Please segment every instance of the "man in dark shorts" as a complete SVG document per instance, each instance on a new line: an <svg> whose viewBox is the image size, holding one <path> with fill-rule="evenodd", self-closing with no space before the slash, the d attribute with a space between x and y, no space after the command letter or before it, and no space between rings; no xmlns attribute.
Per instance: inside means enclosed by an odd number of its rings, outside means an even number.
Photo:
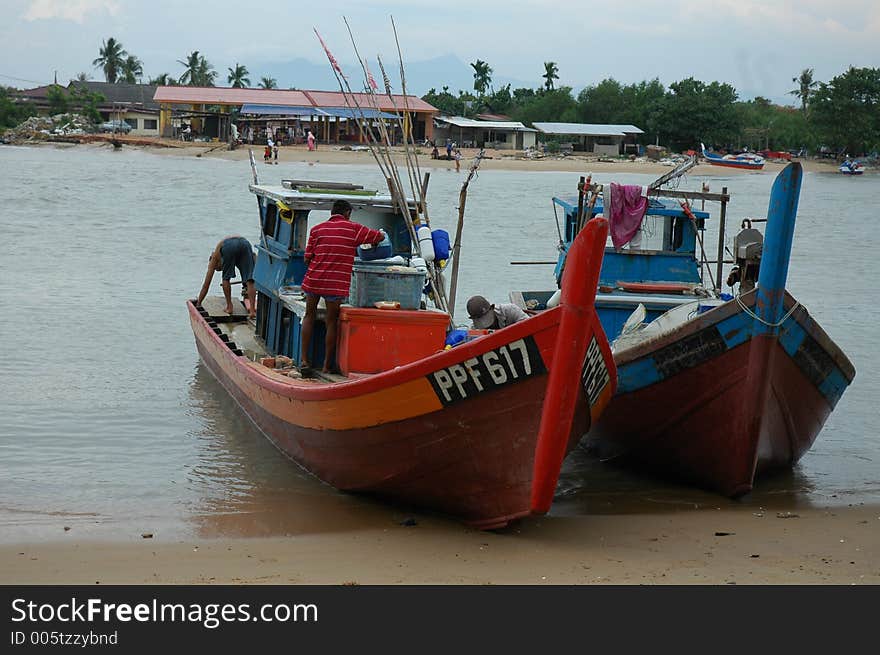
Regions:
<svg viewBox="0 0 880 655"><path fill-rule="evenodd" d="M210 256L206 276L197 300L199 306L207 295L215 271L222 271L222 287L226 302L226 313L233 314L230 280L235 276L235 269L238 269L248 300L248 318L255 318L256 294L253 277L254 263L253 247L248 240L240 236L228 236L219 242Z"/></svg>
<svg viewBox="0 0 880 655"><path fill-rule="evenodd" d="M357 246L368 243L378 245L385 237L385 232L374 230L350 220L352 205L344 200L338 200L333 204L330 219L311 228L304 257L308 269L302 283L302 288L306 295L306 309L302 324L300 370L305 378L312 374L309 353L311 339L319 301L323 296L326 306L326 331L324 372L331 372L331 365L335 357L339 309L349 292L353 265Z"/></svg>

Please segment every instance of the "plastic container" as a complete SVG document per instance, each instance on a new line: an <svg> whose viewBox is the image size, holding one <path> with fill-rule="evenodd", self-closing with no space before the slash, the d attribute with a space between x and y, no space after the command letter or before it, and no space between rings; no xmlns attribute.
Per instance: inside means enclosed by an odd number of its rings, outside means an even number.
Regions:
<svg viewBox="0 0 880 655"><path fill-rule="evenodd" d="M344 373L376 373L414 362L444 349L444 343L449 322L449 314L432 310L410 311L401 310L393 311L343 306L340 311L337 359L340 370Z"/></svg>
<svg viewBox="0 0 880 655"><path fill-rule="evenodd" d="M354 306L364 308L373 306L376 301L398 301L402 309L412 310L419 309L424 281L424 273L412 268L396 267L384 267L364 265L354 265L352 273L352 279L349 295L349 303Z"/></svg>
<svg viewBox="0 0 880 655"><path fill-rule="evenodd" d="M449 259L449 255L450 241L448 232L441 229L436 229L432 231L432 236L433 248L435 256L435 260L440 261Z"/></svg>
<svg viewBox="0 0 880 655"><path fill-rule="evenodd" d="M383 240L377 245L365 244L357 247L358 256L363 260L367 261L379 259L385 259L392 256L392 245L387 233Z"/></svg>
<svg viewBox="0 0 880 655"><path fill-rule="evenodd" d="M426 262L433 262L435 258L432 235L430 228L426 226L420 226L417 231L417 235L422 257Z"/></svg>
<svg viewBox="0 0 880 655"><path fill-rule="evenodd" d="M424 259L419 257L412 257L410 260L410 267L414 268L424 274L428 273L427 265Z"/></svg>

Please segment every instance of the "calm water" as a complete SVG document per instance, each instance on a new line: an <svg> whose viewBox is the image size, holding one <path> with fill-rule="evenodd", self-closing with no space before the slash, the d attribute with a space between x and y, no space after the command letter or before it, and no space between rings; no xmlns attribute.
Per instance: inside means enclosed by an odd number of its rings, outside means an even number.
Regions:
<svg viewBox="0 0 880 655"><path fill-rule="evenodd" d="M0 147L0 298L3 353L0 364L0 541L63 538L65 525L78 535L137 540L146 531L162 536L287 534L345 529L400 519L408 510L336 492L301 471L269 445L199 362L183 300L198 293L209 252L221 236L235 232L257 240L255 200L246 188L251 173L248 163L164 156L137 151ZM743 502L754 506L875 502L880 500L880 442L877 425L880 313L874 294L880 176L850 177L808 173L803 184L789 287L856 364L857 375L813 447L794 472L767 479ZM551 266L509 266L512 260L554 260L556 236L550 196L574 193L578 176L572 173L483 171L469 188L457 317L465 316L463 302L474 293L505 300L511 288L552 288ZM572 516L600 512L647 511L731 502L720 497L611 468L577 452L567 461L553 513ZM773 174L748 174L719 178L691 177L688 189L708 180L714 192L727 185L734 199L729 208L730 221L764 215ZM261 179L275 183L282 177L361 182L382 188L375 166L309 165L300 161L260 167ZM429 190L432 223L454 233L461 173L433 170ZM653 176L614 175L616 181L646 184Z"/></svg>

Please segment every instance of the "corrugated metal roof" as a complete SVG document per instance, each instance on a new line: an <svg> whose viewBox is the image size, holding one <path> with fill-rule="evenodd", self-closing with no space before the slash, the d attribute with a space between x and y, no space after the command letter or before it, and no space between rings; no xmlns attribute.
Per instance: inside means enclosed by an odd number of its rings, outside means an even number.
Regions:
<svg viewBox="0 0 880 655"><path fill-rule="evenodd" d="M157 88L154 100L161 103L237 105L251 104L285 106L301 106L347 108L345 97L341 92L301 90L257 89L210 87L162 86ZM393 101L385 94L375 96L375 102L382 111L395 111L395 104L400 111L404 108L404 96L394 94ZM409 95L406 100L410 111L425 112L434 112L438 110L420 98ZM354 94L356 102L363 108L372 107L373 101L367 94Z"/></svg>
<svg viewBox="0 0 880 655"><path fill-rule="evenodd" d="M537 122L533 124L540 131L547 134L568 135L601 136L624 136L627 134L644 134L643 130L635 126L631 125L599 124L565 123L546 122Z"/></svg>
<svg viewBox="0 0 880 655"><path fill-rule="evenodd" d="M459 127L468 128L478 128L494 130L507 130L514 131L534 132L538 131L527 127L522 122L508 121L488 121L476 120L458 116L444 116L435 118L435 120Z"/></svg>

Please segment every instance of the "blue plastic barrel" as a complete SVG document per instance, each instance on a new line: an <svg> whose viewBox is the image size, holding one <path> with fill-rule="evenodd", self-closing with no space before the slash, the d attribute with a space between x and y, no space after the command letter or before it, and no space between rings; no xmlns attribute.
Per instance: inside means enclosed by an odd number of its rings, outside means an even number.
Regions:
<svg viewBox="0 0 880 655"><path fill-rule="evenodd" d="M449 258L450 241L448 232L441 229L436 229L432 231L432 238L435 255L435 261L448 260Z"/></svg>

